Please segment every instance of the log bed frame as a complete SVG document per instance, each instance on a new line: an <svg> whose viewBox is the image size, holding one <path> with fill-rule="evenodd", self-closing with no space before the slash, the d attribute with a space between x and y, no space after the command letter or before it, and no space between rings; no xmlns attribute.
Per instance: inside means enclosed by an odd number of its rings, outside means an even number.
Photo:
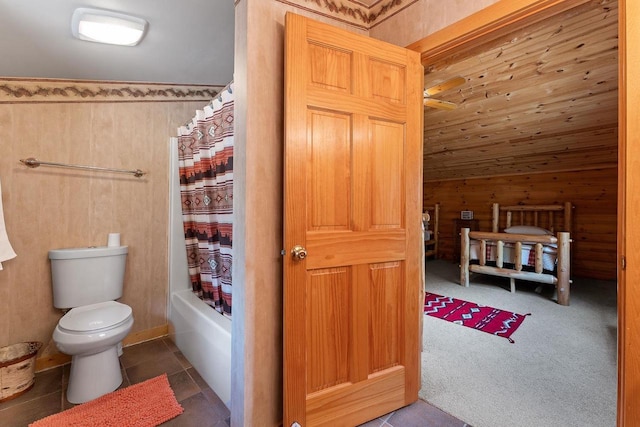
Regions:
<svg viewBox="0 0 640 427"><path fill-rule="evenodd" d="M569 201L562 205L542 205L532 206L520 205L500 207L498 203L493 204L492 232L470 231L469 227L461 229L461 257L460 284L469 287L469 272L505 277L510 279L511 292L515 292L515 279L555 285L557 292L557 300L559 305L569 305L570 287L571 282L570 277L570 238L572 206ZM506 213L504 229L515 225L531 225L545 228L555 233L555 236L541 235L512 234L498 232L501 225L500 218L501 211ZM557 244L557 275L543 271L543 245ZM534 271L522 271L522 244L528 244L535 245L535 266ZM503 251L504 243L513 243L515 247L515 262L513 268L507 268L503 262ZM486 265L486 248L487 242L495 242L497 251L496 258L496 266ZM470 240L477 240L480 244L479 264L470 264ZM516 223L514 216L520 218Z"/></svg>

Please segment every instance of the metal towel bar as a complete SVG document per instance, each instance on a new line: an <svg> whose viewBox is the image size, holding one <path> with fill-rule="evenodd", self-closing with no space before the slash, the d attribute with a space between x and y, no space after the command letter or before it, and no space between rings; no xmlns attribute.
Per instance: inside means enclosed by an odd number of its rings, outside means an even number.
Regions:
<svg viewBox="0 0 640 427"><path fill-rule="evenodd" d="M27 166L33 168L40 166L51 166L69 168L89 170L132 174L136 177L141 177L147 173L139 169L133 170L129 170L110 168L101 167L93 166L77 165L61 163L41 161L31 157L26 159L20 159L20 161Z"/></svg>

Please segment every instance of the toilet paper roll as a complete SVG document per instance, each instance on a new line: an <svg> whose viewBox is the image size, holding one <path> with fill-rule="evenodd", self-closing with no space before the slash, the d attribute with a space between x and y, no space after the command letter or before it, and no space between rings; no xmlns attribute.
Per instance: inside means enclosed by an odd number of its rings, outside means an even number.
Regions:
<svg viewBox="0 0 640 427"><path fill-rule="evenodd" d="M108 238L107 246L109 247L113 247L120 246L120 233L109 233Z"/></svg>

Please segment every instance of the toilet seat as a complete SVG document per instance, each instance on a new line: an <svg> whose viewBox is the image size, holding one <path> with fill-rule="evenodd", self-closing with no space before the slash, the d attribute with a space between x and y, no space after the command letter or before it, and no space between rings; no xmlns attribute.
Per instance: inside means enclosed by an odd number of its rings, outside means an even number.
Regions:
<svg viewBox="0 0 640 427"><path fill-rule="evenodd" d="M95 332L107 329L112 329L128 321L132 316L132 310L130 306L113 301L109 301L78 307L72 309L59 320L58 327L62 330L69 333L80 333Z"/></svg>

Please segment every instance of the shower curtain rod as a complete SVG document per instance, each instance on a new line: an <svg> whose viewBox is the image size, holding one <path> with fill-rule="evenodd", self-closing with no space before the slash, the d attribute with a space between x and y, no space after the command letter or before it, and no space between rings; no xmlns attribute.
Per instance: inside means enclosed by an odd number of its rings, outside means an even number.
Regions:
<svg viewBox="0 0 640 427"><path fill-rule="evenodd" d="M20 163L21 162L27 166L33 168L40 166L51 166L68 168L88 170L122 173L132 174L136 177L141 177L147 173L139 169L133 170L129 170L110 168L101 167L93 166L77 165L61 163L42 161L36 159L31 157L26 159L20 159Z"/></svg>
<svg viewBox="0 0 640 427"><path fill-rule="evenodd" d="M231 86L232 86L234 82L233 80L227 84L222 90L220 90L216 96L217 97L221 96L224 91L230 91Z"/></svg>

